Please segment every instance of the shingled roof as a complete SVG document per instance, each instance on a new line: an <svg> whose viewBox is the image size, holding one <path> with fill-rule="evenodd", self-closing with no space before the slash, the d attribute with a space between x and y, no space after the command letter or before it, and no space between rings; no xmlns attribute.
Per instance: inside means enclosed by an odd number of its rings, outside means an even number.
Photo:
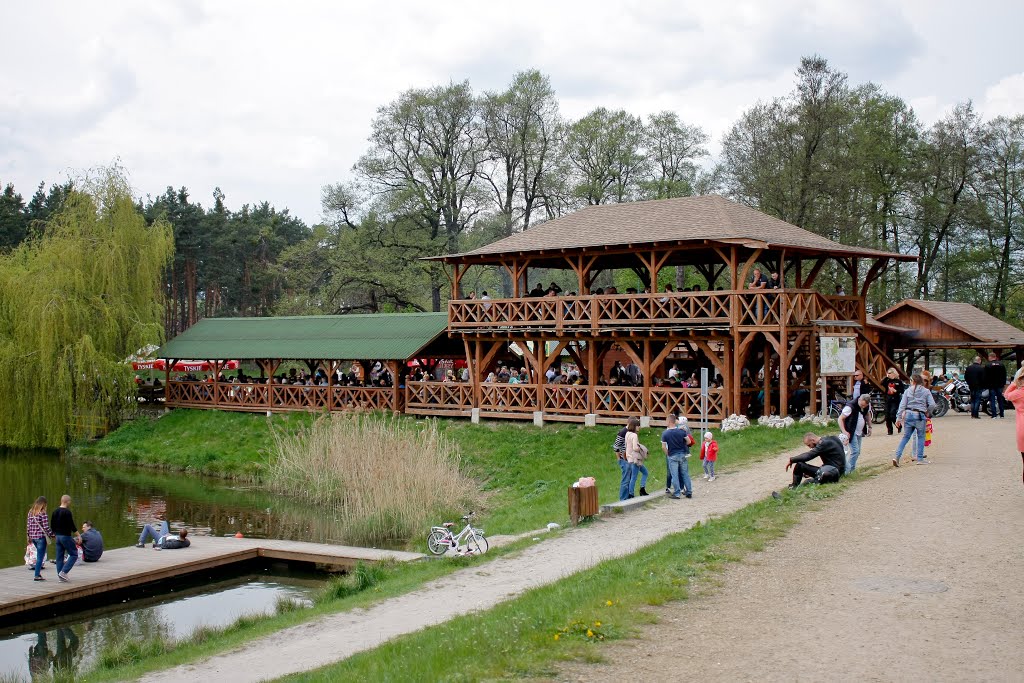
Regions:
<svg viewBox="0 0 1024 683"><path fill-rule="evenodd" d="M706 242L736 244L753 248L786 248L816 254L837 254L845 256L885 257L903 260L916 260L915 257L867 248L847 246L717 195L702 196L594 206L589 206L571 214L544 222L524 231L466 253L437 257L451 262L488 255L535 254L597 248L679 243Z"/></svg>
<svg viewBox="0 0 1024 683"><path fill-rule="evenodd" d="M946 325L964 333L966 339L978 341L980 346L990 346L1009 347L1024 346L1024 331L989 314L968 303L909 299L897 304L876 316L879 321L884 323L898 311L908 307L917 309L933 317Z"/></svg>

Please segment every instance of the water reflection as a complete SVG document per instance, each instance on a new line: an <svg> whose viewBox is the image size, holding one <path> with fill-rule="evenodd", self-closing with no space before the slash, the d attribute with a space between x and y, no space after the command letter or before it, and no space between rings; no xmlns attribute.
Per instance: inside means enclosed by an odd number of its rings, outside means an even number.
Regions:
<svg viewBox="0 0 1024 683"><path fill-rule="evenodd" d="M0 678L6 675L28 679L43 679L53 674L86 670L94 666L105 647L124 638L139 641L159 636L171 640L183 639L202 627L222 627L234 622L240 616L274 612L278 599L289 599L308 604L313 592L322 585L322 580L311 575L276 577L248 575L145 597L125 604L102 608L91 613L83 613L55 624L42 624L35 630L14 635L0 633Z"/></svg>
<svg viewBox="0 0 1024 683"><path fill-rule="evenodd" d="M328 512L222 480L183 473L168 474L133 468L79 462L48 451L0 450L0 480L4 487L0 504L0 567L21 565L25 548L25 521L27 508L38 495L45 495L51 503L50 512L65 492L73 496L72 508L77 524L89 520L102 533L107 549L134 545L142 525L163 514L175 529L183 525L195 534L232 535L239 531L248 537L344 543L340 520ZM53 557L52 542L47 552Z"/></svg>

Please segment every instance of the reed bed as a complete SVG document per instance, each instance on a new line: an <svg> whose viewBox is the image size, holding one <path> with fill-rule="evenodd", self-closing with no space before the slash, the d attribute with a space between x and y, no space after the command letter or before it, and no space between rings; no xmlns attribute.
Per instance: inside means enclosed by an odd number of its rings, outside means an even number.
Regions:
<svg viewBox="0 0 1024 683"><path fill-rule="evenodd" d="M426 533L430 525L444 515L454 515L476 505L480 500L479 484L461 472L461 455L455 442L441 432L433 419L417 424L377 414L334 414L323 416L292 434L272 429L276 457L272 459L265 483L271 490L302 499L342 519L345 541L365 543L403 542Z"/></svg>

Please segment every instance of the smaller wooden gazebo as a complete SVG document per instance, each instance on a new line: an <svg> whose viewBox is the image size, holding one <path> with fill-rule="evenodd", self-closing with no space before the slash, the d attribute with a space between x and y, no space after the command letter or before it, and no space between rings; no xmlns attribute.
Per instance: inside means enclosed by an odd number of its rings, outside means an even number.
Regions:
<svg viewBox="0 0 1024 683"><path fill-rule="evenodd" d="M924 356L927 364L930 352L936 350L967 349L983 352L996 351L1002 358L1013 354L1018 365L1024 362L1024 331L979 309L968 303L907 299L879 314L868 323L878 342L893 356L905 354L905 362L908 373L917 358Z"/></svg>

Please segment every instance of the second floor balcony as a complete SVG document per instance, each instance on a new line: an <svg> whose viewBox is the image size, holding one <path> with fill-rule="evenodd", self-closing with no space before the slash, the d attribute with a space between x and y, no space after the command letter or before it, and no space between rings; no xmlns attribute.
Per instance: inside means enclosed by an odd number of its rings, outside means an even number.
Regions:
<svg viewBox="0 0 1024 683"><path fill-rule="evenodd" d="M657 330L682 328L707 329L808 327L822 321L864 322L864 300L859 297L828 297L809 289L783 289L754 292L749 290L560 296L482 300L464 299L449 301L449 332L464 333L502 331L547 331L558 334L573 333L597 334L611 330Z"/></svg>

